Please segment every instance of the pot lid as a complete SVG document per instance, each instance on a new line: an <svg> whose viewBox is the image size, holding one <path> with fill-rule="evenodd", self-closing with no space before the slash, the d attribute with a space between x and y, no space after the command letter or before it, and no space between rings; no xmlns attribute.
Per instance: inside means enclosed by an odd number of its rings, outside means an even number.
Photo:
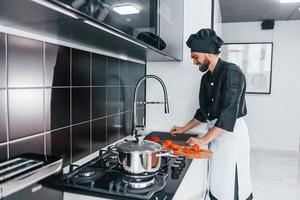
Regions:
<svg viewBox="0 0 300 200"><path fill-rule="evenodd" d="M162 149L162 145L161 145L158 143L146 140L142 140L138 141L130 141L122 142L116 145L116 146L119 151L126 152L131 152L136 151L143 152L147 151L152 152L159 151Z"/></svg>

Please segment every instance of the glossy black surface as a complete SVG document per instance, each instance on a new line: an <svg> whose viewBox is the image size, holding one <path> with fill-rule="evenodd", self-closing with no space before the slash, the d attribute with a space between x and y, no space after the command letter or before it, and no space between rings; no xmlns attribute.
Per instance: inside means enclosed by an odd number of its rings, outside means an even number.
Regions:
<svg viewBox="0 0 300 200"><path fill-rule="evenodd" d="M112 86L119 86L121 84L120 81L120 60L116 59L117 58L108 57L107 60L107 85Z"/></svg>
<svg viewBox="0 0 300 200"><path fill-rule="evenodd" d="M76 10L81 13L92 18L97 21L117 29L122 32L134 37L143 30L150 30L154 34L156 34L158 29L157 24L157 12L158 0L142 1L137 0L133 0L127 1L122 3L130 4L139 9L139 13L127 15L122 15L118 13L113 10L114 7L120 5L120 1L76 1L76 2L69 0L54 0L54 1L63 3L67 5L70 10ZM155 43L151 45L156 45Z"/></svg>
<svg viewBox="0 0 300 200"><path fill-rule="evenodd" d="M93 119L100 118L106 116L106 88L104 87L96 87L92 88L92 117Z"/></svg>
<svg viewBox="0 0 300 200"><path fill-rule="evenodd" d="M64 86L70 86L70 48L53 44L47 43L45 43L45 85L49 87Z"/></svg>
<svg viewBox="0 0 300 200"><path fill-rule="evenodd" d="M121 107L124 106L124 102L121 102L120 99L120 87L107 87L107 115L111 115L113 114L120 113L122 109Z"/></svg>
<svg viewBox="0 0 300 200"><path fill-rule="evenodd" d="M98 120L92 121L92 152L94 152L101 149L102 148L106 146L106 118L102 119L100 119Z"/></svg>
<svg viewBox="0 0 300 200"><path fill-rule="evenodd" d="M190 165L192 160L186 159L182 157L177 159L173 159L164 157L161 160L161 164L157 174L154 176L155 180L153 185L145 188L135 189L130 188L127 183L120 184L124 178L129 179L124 176L122 165L118 162L118 157L115 152L101 150L98 157L78 168L74 169L69 173L58 176L52 182L56 188L69 193L77 193L88 196L93 196L91 198L99 198L123 200L141 199L154 200L171 200L179 187ZM93 175L89 177L81 176L86 173L89 172ZM177 169L174 171L174 165L177 165ZM140 181L144 181L142 178Z"/></svg>
<svg viewBox="0 0 300 200"><path fill-rule="evenodd" d="M121 87L120 89L121 93L120 94L120 98L124 104L122 112L131 110L133 109L133 105L134 89L136 88L132 87Z"/></svg>
<svg viewBox="0 0 300 200"><path fill-rule="evenodd" d="M107 144L110 144L118 140L119 138L119 130L122 125L120 119L120 115L115 115L117 116L108 117L107 120Z"/></svg>
<svg viewBox="0 0 300 200"><path fill-rule="evenodd" d="M1 33L0 34L0 88L5 88L7 83L6 78L6 56L5 39L5 34Z"/></svg>
<svg viewBox="0 0 300 200"><path fill-rule="evenodd" d="M25 38L11 35L8 35L8 78L8 87L39 87L44 85L43 71L43 43L40 41Z"/></svg>
<svg viewBox="0 0 300 200"><path fill-rule="evenodd" d="M45 6L42 6L29 0L2 0L0 10L0 20L1 24L9 24L17 29L19 29L39 35L47 36L47 37L69 42L84 46L89 46L119 55L123 55L140 60L155 61L173 61L166 54L148 45L148 48L145 48L108 32L87 24L82 20L75 19ZM131 38L135 41L139 41L136 38ZM30 13L30 15L25 15L22 13Z"/></svg>
<svg viewBox="0 0 300 200"><path fill-rule="evenodd" d="M90 120L90 88L72 88L72 124L74 124Z"/></svg>
<svg viewBox="0 0 300 200"><path fill-rule="evenodd" d="M131 112L127 112L120 115L120 121L122 126L120 128L120 136L121 138L129 135L132 135L132 110Z"/></svg>
<svg viewBox="0 0 300 200"><path fill-rule="evenodd" d="M6 100L6 90L2 89L0 89L0 143L5 142L6 142L7 138L7 121Z"/></svg>
<svg viewBox="0 0 300 200"><path fill-rule="evenodd" d="M131 133L132 119L132 112L120 113L132 109L134 86L139 78L144 75L145 65L93 53L83 51L48 43L43 47L43 42L16 36L8 35L8 55L9 75L5 74L5 51L4 34L0 34L0 139L0 143L6 142L8 133L8 143L12 147L11 156L28 151L58 155L65 158L65 165L71 162L71 148L73 153L73 161L77 160ZM43 140L40 136L29 139L25 137L45 132L46 131L46 145L45 150ZM10 83L7 98L6 96L5 79L8 75ZM6 158L6 146L1 145L1 157ZM72 141L71 137L71 118L73 124L86 123L72 127ZM7 131L7 116L9 116L9 126ZM25 138L17 142L11 140ZM107 119L107 115L116 115ZM20 143L20 151L16 145ZM97 120L90 122L91 118ZM6 106L6 98L9 100ZM90 130L92 137L90 141ZM45 69L43 64L45 60Z"/></svg>
<svg viewBox="0 0 300 200"><path fill-rule="evenodd" d="M6 160L7 158L7 145L1 145L0 148L0 161Z"/></svg>
<svg viewBox="0 0 300 200"><path fill-rule="evenodd" d="M91 53L84 51L76 49L72 49L72 85L75 86L89 86L90 84L90 65Z"/></svg>
<svg viewBox="0 0 300 200"><path fill-rule="evenodd" d="M63 166L70 164L70 159L71 147L70 140L71 142L70 133L70 128L66 128L61 130L53 131L50 133L46 134L46 153L47 155L58 156L62 158L63 158Z"/></svg>
<svg viewBox="0 0 300 200"><path fill-rule="evenodd" d="M129 61L121 60L120 63L120 73L121 85L124 86L135 86L137 82L138 78L138 67L139 65L135 63Z"/></svg>
<svg viewBox="0 0 300 200"><path fill-rule="evenodd" d="M46 88L45 91L45 120L46 130L53 130L58 128L65 127L70 125L70 88Z"/></svg>
<svg viewBox="0 0 300 200"><path fill-rule="evenodd" d="M92 56L92 85L95 86L104 86L106 85L107 71L107 56L102 55L93 53Z"/></svg>
<svg viewBox="0 0 300 200"><path fill-rule="evenodd" d="M10 140L27 136L43 132L44 128L44 111L43 113L44 105L44 99L43 97L44 93L44 89L9 89L8 93L9 103L8 101L9 113L9 122Z"/></svg>
<svg viewBox="0 0 300 200"><path fill-rule="evenodd" d="M90 122L78 125L72 127L72 162L74 162L88 155L89 155L90 151Z"/></svg>
<svg viewBox="0 0 300 200"><path fill-rule="evenodd" d="M9 151L10 157L16 156L23 153L33 153L44 154L44 135L40 135L35 137L27 139L26 139L16 142L9 144Z"/></svg>

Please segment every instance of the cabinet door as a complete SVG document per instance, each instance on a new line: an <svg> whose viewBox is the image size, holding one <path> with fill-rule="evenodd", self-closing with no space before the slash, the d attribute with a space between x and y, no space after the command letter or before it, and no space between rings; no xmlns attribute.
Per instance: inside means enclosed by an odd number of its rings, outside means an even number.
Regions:
<svg viewBox="0 0 300 200"><path fill-rule="evenodd" d="M166 45L166 47L162 52L169 56L178 60L182 60L183 54L183 33L184 29L183 24L184 0L160 0L159 3L159 34L161 39L165 41Z"/></svg>
<svg viewBox="0 0 300 200"><path fill-rule="evenodd" d="M129 35L135 38L137 38L140 33L150 33L156 35L157 33L157 10L158 0L94 0L52 0L50 1L58 2L62 5L64 5L71 10L74 9L87 16L92 18L101 24L105 25Z"/></svg>

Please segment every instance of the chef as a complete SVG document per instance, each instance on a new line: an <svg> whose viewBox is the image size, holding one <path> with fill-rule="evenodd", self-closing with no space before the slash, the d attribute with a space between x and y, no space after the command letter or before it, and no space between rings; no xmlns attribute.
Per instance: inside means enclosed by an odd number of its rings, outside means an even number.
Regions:
<svg viewBox="0 0 300 200"><path fill-rule="evenodd" d="M198 66L200 71L204 73L201 80L199 98L200 106L195 113L194 118L183 127L178 126L174 126L170 131L172 135L181 134L202 123L207 123L207 133L197 137L192 137L187 140L187 144L192 145L197 144L201 146L208 145L213 154L209 162L209 195L211 200L253 200L250 177L249 162L249 140L247 127L243 118L247 113L245 98L246 83L244 75L238 66L232 63L226 62L219 58L220 48L223 43L222 39L211 29L201 29L200 31L190 36L186 43L191 50L191 54L194 64Z"/></svg>

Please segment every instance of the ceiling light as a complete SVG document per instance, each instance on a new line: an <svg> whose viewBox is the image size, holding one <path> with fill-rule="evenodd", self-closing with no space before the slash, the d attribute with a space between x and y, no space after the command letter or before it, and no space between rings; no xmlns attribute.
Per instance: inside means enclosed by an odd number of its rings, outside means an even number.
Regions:
<svg viewBox="0 0 300 200"><path fill-rule="evenodd" d="M280 0L280 3L300 3L300 0Z"/></svg>
<svg viewBox="0 0 300 200"><path fill-rule="evenodd" d="M127 5L123 6L117 6L113 8L113 10L121 15L123 15L136 14L140 12L140 10L139 10L135 7L131 5Z"/></svg>
<svg viewBox="0 0 300 200"><path fill-rule="evenodd" d="M48 2L44 0L30 0L33 2L37 3L41 5L49 8L61 13L69 16L73 18L78 19L78 16L71 12L56 5Z"/></svg>

